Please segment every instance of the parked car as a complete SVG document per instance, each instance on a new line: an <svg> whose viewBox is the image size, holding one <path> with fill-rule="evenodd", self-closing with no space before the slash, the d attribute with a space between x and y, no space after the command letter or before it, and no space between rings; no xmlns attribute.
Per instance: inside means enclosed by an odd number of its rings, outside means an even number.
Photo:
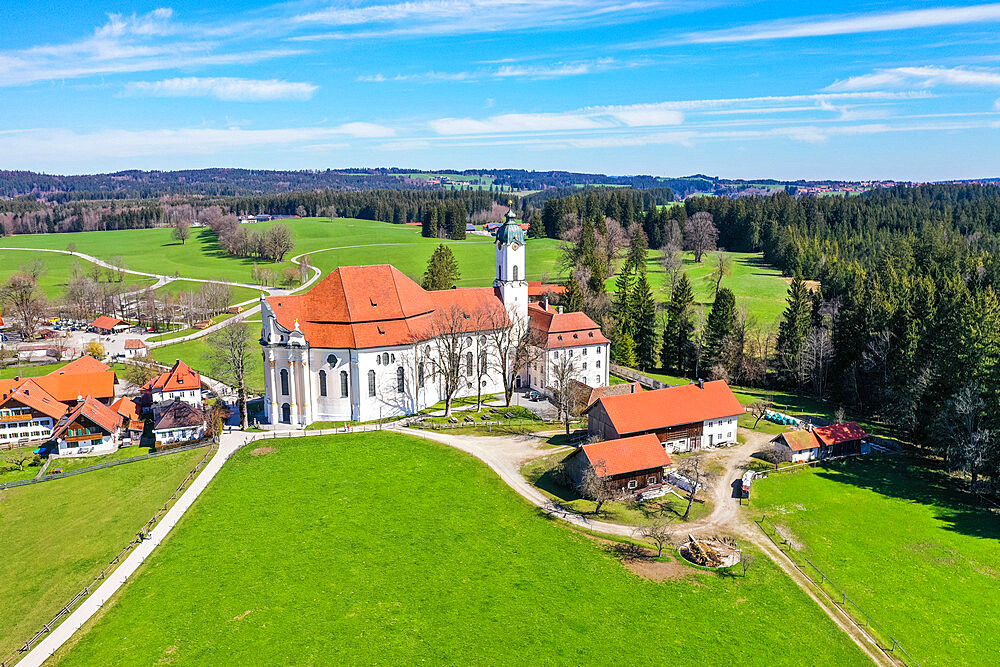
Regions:
<svg viewBox="0 0 1000 667"><path fill-rule="evenodd" d="M538 401L542 399L542 395L538 391L532 390L528 394L529 400L534 401Z"/></svg>

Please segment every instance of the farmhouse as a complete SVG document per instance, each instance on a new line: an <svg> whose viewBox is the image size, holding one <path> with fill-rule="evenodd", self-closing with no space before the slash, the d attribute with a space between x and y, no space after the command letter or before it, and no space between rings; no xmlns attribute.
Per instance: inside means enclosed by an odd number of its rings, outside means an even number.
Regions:
<svg viewBox="0 0 1000 667"><path fill-rule="evenodd" d="M566 470L575 483L580 484L588 473L595 475L608 487L615 490L620 497L634 493L646 487L664 483L664 468L672 467L672 461L654 433L585 445L566 458Z"/></svg>
<svg viewBox="0 0 1000 667"><path fill-rule="evenodd" d="M141 419L139 413L139 406L132 399L123 396L113 403L110 407L121 415L123 424L123 431L121 441L122 445L135 445L139 444L145 425Z"/></svg>
<svg viewBox="0 0 1000 667"><path fill-rule="evenodd" d="M809 461L857 454L868 453L864 441L869 435L855 422L850 422L803 430L796 430L782 433L772 440L775 444L788 450L793 462Z"/></svg>
<svg viewBox="0 0 1000 667"><path fill-rule="evenodd" d="M589 434L607 440L649 433L655 434L667 451L686 451L699 449L704 446L721 446L736 443L738 416L745 412L725 381L717 380L670 387L657 390L603 397L587 408Z"/></svg>
<svg viewBox="0 0 1000 667"><path fill-rule="evenodd" d="M117 450L122 426L122 416L110 407L88 395L75 407L65 413L52 431L52 438L57 454L64 455L86 454Z"/></svg>
<svg viewBox="0 0 1000 667"><path fill-rule="evenodd" d="M586 409L602 397L635 393L644 391L638 382L631 382L612 385L593 387L577 380L570 380L570 413L576 415L580 414Z"/></svg>
<svg viewBox="0 0 1000 667"><path fill-rule="evenodd" d="M265 366L265 409L269 422L305 425L318 420L371 420L376 418L415 413L445 398L448 383L457 384L456 397L504 391L502 375L488 361L496 356L487 334L496 329L514 326L540 334L532 340L548 353L565 353L572 346L574 359L581 361L579 375L599 384L607 384L607 340L594 322L580 312L561 316L554 310L529 306L529 287L525 277L525 233L508 211L507 220L496 232L496 277L492 287L426 291L391 265L338 267L305 294L262 297L262 343ZM448 347L461 360L458 378L449 378L441 363L435 362ZM523 370L515 378L514 387L527 388L531 376L535 386L541 386L542 371Z"/></svg>
<svg viewBox="0 0 1000 667"><path fill-rule="evenodd" d="M153 431L157 447L168 444L176 444L200 439L204 437L207 426L205 411L200 407L196 407L179 398L175 398L170 404L163 407L153 427Z"/></svg>
<svg viewBox="0 0 1000 667"><path fill-rule="evenodd" d="M154 420L158 418L161 410L178 399L200 409L202 403L201 384L200 374L193 370L186 364L178 359L170 370L160 374L155 377L142 387L143 394L142 398L144 410L153 412Z"/></svg>
<svg viewBox="0 0 1000 667"><path fill-rule="evenodd" d="M127 358L132 358L145 355L147 352L147 345L142 339L126 339L124 343L124 356Z"/></svg>

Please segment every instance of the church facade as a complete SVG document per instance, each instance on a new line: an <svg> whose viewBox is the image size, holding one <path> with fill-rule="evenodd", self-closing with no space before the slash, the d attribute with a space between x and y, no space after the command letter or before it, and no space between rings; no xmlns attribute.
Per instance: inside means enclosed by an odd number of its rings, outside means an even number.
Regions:
<svg viewBox="0 0 1000 667"><path fill-rule="evenodd" d="M456 348L458 376L453 398L504 392L503 375L487 361L496 357L490 334L497 326L529 331L543 358L550 357L549 344L566 354L569 347L588 348L587 367L578 378L590 384L607 384L608 343L597 326L583 313L566 313L529 303L529 292L539 293L547 287L526 281L524 233L510 212L496 234L496 279L491 287L427 291L390 265L338 267L306 293L262 298L262 345L265 379L265 409L269 422L304 426L316 421L364 421L415 413L444 399L448 380L441 371L442 341L462 334ZM544 388L527 367L519 370L514 386ZM560 318L571 318L572 331L558 331Z"/></svg>

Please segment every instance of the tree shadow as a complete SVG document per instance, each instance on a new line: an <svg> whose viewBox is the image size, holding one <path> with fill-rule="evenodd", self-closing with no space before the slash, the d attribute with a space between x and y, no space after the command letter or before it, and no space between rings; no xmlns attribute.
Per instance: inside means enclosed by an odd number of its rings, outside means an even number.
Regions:
<svg viewBox="0 0 1000 667"><path fill-rule="evenodd" d="M935 516L948 530L971 536L1000 540L1000 516L973 495L957 487L958 481L949 477L939 461L912 454L854 457L824 464L817 475L835 482L864 488L885 496L936 507Z"/></svg>

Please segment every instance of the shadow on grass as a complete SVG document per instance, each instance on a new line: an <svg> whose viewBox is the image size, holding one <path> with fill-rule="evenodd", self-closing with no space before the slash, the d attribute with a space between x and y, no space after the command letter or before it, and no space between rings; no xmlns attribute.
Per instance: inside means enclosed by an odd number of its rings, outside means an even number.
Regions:
<svg viewBox="0 0 1000 667"><path fill-rule="evenodd" d="M882 457L869 456L828 462L816 474L826 479L867 489L884 496L920 503L938 508L937 517L948 529L962 534L989 539L1000 539L1000 517L993 513L974 496L956 487L960 482L948 476L939 461L908 454Z"/></svg>

